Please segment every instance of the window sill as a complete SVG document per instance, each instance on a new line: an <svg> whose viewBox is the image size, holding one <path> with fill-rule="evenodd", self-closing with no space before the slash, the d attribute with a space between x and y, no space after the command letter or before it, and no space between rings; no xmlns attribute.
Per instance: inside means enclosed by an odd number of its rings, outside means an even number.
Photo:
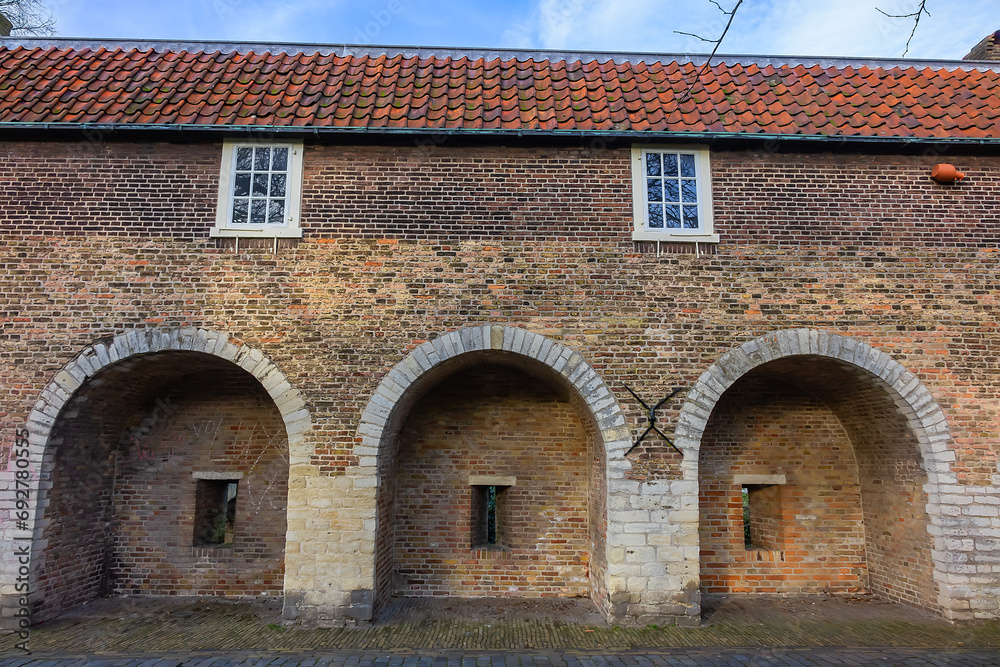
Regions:
<svg viewBox="0 0 1000 667"><path fill-rule="evenodd" d="M226 545L202 545L192 546L192 556L200 558L207 558L230 557L234 555L234 548L232 544Z"/></svg>
<svg viewBox="0 0 1000 667"><path fill-rule="evenodd" d="M210 231L210 237L215 238L302 238L303 233L301 228L278 227L270 228L249 228L245 229L213 227Z"/></svg>
<svg viewBox="0 0 1000 667"><path fill-rule="evenodd" d="M697 243L716 244L720 243L720 236L717 234L678 234L658 232L642 232L634 231L632 235L632 241L649 241L667 243Z"/></svg>
<svg viewBox="0 0 1000 667"><path fill-rule="evenodd" d="M744 562L752 563L771 562L785 562L785 553L783 549L777 549L755 546L745 547L745 558Z"/></svg>
<svg viewBox="0 0 1000 667"><path fill-rule="evenodd" d="M500 545L476 545L471 548L472 556L479 559L496 560L511 557L512 553L511 548Z"/></svg>
<svg viewBox="0 0 1000 667"><path fill-rule="evenodd" d="M715 243L668 242L662 241L633 241L634 251L639 254L659 256L666 255L692 255L697 256L717 254L717 250L720 246Z"/></svg>

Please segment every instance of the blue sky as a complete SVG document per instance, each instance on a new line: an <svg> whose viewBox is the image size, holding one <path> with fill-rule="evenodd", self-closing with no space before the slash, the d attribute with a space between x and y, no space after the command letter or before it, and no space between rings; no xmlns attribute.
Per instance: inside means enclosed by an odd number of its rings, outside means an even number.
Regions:
<svg viewBox="0 0 1000 667"><path fill-rule="evenodd" d="M57 34L66 37L372 44L500 48L507 47L529 50L632 51L667 53L705 53L711 47L693 38L673 33L678 30L713 37L721 33L727 18L707 0L508 0L483 3L448 0L221 0L42 0L55 16ZM721 52L742 54L901 57L913 20L887 18L876 11L876 5L892 15L913 12L918 0L745 0ZM1000 0L928 0L929 17L924 15L910 48L909 57L958 59L987 34L1000 28ZM718 0L726 8L737 0Z"/></svg>

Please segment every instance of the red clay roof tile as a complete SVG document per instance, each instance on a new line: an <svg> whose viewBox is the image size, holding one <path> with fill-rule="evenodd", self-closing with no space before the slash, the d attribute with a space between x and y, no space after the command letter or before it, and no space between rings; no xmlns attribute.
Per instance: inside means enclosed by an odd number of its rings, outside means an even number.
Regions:
<svg viewBox="0 0 1000 667"><path fill-rule="evenodd" d="M264 125L324 128L365 127L525 130L535 129L616 132L720 132L927 138L997 138L1000 109L997 94L1000 72L961 68L869 67L778 66L721 62L707 69L692 63L564 61L402 56L347 56L308 54L45 48L0 47L0 123L60 123Z"/></svg>

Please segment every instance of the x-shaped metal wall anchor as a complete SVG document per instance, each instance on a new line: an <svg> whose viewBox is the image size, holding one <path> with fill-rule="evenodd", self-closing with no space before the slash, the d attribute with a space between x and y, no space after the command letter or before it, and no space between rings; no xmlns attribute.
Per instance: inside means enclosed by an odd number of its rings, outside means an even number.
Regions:
<svg viewBox="0 0 1000 667"><path fill-rule="evenodd" d="M681 388L676 388L667 396L650 408L629 386L622 384L629 392L648 412L648 416L649 426L624 455L628 456L647 436L653 430L662 437L678 454L682 453L674 444L656 425L656 411L666 402L672 398L682 390Z"/></svg>

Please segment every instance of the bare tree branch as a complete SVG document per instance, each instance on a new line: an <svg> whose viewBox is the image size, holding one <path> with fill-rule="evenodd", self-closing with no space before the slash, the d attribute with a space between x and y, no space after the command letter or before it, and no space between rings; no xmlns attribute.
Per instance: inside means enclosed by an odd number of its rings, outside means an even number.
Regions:
<svg viewBox="0 0 1000 667"><path fill-rule="evenodd" d="M914 19L913 27L906 43L905 49L902 55L906 56L910 47L911 42L915 34L923 15L931 16L926 7L927 0L920 0L919 4L915 12L904 14L890 14L877 7L876 10L888 18L910 18Z"/></svg>
<svg viewBox="0 0 1000 667"><path fill-rule="evenodd" d="M692 36L705 42L714 43L714 46L710 55L692 83L680 98L680 101L686 100L703 75L710 69L713 60L716 54L732 25L737 12L742 4L744 0L738 0L731 10L727 11L721 6L717 0L708 0L713 4L725 15L728 16L728 21L721 35L716 39L709 39L695 34L678 31L673 31L678 34Z"/></svg>
<svg viewBox="0 0 1000 667"><path fill-rule="evenodd" d="M0 14L10 22L10 34L15 35L47 35L55 33L55 22L53 16L44 6L40 0L0 0Z"/></svg>
<svg viewBox="0 0 1000 667"><path fill-rule="evenodd" d="M683 31L679 31L675 30L674 33L677 34L693 37L700 40L704 42L714 43L719 40L705 38L701 36L694 33L685 32Z"/></svg>

